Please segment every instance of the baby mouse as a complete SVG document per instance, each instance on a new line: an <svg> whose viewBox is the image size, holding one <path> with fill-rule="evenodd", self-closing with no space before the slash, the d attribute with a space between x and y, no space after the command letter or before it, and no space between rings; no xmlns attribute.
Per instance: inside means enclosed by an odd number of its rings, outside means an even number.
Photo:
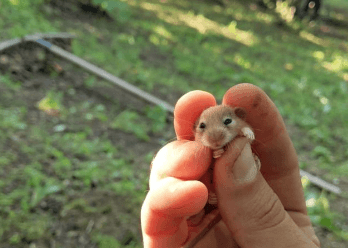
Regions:
<svg viewBox="0 0 348 248"><path fill-rule="evenodd" d="M203 111L197 120L194 127L195 140L201 142L205 146L211 148L213 151L213 158L218 158L224 153L224 147L236 137L239 136L245 136L249 139L250 143L255 139L254 133L250 126L245 122L246 116L246 111L242 108L237 107L233 108L226 105L217 105L209 108ZM213 191L209 191L208 199L208 203L215 205L217 204L217 196Z"/></svg>
<svg viewBox="0 0 348 248"><path fill-rule="evenodd" d="M246 136L250 143L256 138L251 127L246 122L246 111L242 108L238 107L234 108L224 105L217 105L209 108L203 111L197 120L194 126L194 130L195 140L200 142L205 146L213 150L213 158L218 158L224 153L224 147L236 137L239 136ZM218 210L213 220L211 220L197 236L189 241L186 245L180 248L192 248L201 239L221 220L221 215ZM208 203L215 206L218 202L217 196L212 188L208 190ZM192 219L197 223L201 222L206 210L204 208L201 212L194 216L190 217L190 221ZM260 161L254 153L255 166L260 169L261 165Z"/></svg>
<svg viewBox="0 0 348 248"><path fill-rule="evenodd" d="M216 158L220 157L224 151L224 146L226 145L236 137L240 135L241 136L245 136L252 142L255 138L254 132L251 128L245 121L246 115L246 111L242 108L237 107L233 108L226 105L217 105L209 108L203 111L200 116L197 120L194 127L195 139L196 141L200 141L203 145L212 149L213 151L213 157Z"/></svg>

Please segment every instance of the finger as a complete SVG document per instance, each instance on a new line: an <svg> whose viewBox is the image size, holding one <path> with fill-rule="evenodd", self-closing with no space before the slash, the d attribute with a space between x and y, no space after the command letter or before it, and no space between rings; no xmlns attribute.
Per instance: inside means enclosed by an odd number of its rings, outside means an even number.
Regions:
<svg viewBox="0 0 348 248"><path fill-rule="evenodd" d="M206 151L205 147L192 141L181 140L172 142L163 147L157 154L152 163L152 168L150 178L150 190L143 204L141 213L142 229L145 247L179 247L185 240L188 236L188 228L186 220L188 216L194 215L202 210L207 201L208 195L208 191L205 185L196 179L201 178L209 166L211 158L211 153Z"/></svg>
<svg viewBox="0 0 348 248"><path fill-rule="evenodd" d="M172 142L160 149L152 163L152 168L150 176L150 190L161 180L167 177L174 177L183 180L197 180L202 177L207 170L210 165L210 162L212 158L212 154L210 150L202 145L198 142L182 140Z"/></svg>
<svg viewBox="0 0 348 248"><path fill-rule="evenodd" d="M306 214L306 207L304 199L303 191L299 173L297 155L286 129L284 122L280 114L272 100L259 88L250 84L239 84L229 89L226 93L222 103L233 107L237 106L245 109L247 113L246 121L251 125L254 130L256 139L252 146L255 153L259 156L261 163L261 171L263 176L278 196L286 210L298 211Z"/></svg>
<svg viewBox="0 0 348 248"><path fill-rule="evenodd" d="M203 91L195 90L197 91L192 91L187 93L181 97L178 101L175 106L174 115L174 126L175 130L178 140L184 140L182 139L190 140L194 140L193 126L197 119L204 110L209 107L216 105L216 101L213 95L207 92Z"/></svg>
<svg viewBox="0 0 348 248"><path fill-rule="evenodd" d="M197 214L204 206L207 200L207 189L200 181L183 181L172 177L168 177L158 182L149 192L143 204L141 212L142 231L144 242L144 247L171 247L175 248L184 243L188 235L188 227L186 221L186 216Z"/></svg>
<svg viewBox="0 0 348 248"><path fill-rule="evenodd" d="M251 147L246 138L236 138L227 149L227 151L221 158L216 161L214 169L214 181L218 182L215 187L218 200L218 205L222 218L236 241L242 247L316 247L312 236L308 236L297 226L292 218L285 210L279 198L274 192L259 172L253 157ZM304 214L299 212L298 219L299 222L305 222L309 218Z"/></svg>
<svg viewBox="0 0 348 248"><path fill-rule="evenodd" d="M150 178L150 191L144 202L141 215L144 240L145 247L176 247L184 241L183 237L187 238L188 232L188 228L185 216L190 216L196 214L202 210L207 201L208 193L207 189L201 182L195 181L180 181L184 180L200 179L206 171L210 164L212 157L211 151L199 143L188 141L194 139L193 132L193 127L194 123L202 111L206 108L216 104L214 97L208 93L199 91L195 91L187 94L180 99L177 104L175 110L175 125L178 141L168 144L159 151L152 164L152 168ZM181 185L180 190L167 190L174 185ZM192 202L193 197L196 201Z"/></svg>

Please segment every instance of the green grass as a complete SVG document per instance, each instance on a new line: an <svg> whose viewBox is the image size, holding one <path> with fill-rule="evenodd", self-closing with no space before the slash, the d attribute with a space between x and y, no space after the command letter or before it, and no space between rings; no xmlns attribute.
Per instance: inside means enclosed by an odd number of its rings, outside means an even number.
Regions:
<svg viewBox="0 0 348 248"><path fill-rule="evenodd" d="M0 27L2 31L0 37L2 39L25 36L24 35L37 32L48 32L57 31L56 27L50 22L48 18L41 13L39 7L43 4L44 0L7 0L1 2L0 15L2 16L2 20L0 22Z"/></svg>
<svg viewBox="0 0 348 248"><path fill-rule="evenodd" d="M289 125L296 130L293 139L297 152L309 159L300 163L305 169L318 168L324 178L342 180L348 176L348 128L347 91L348 69L347 42L318 32L322 24L319 20L313 28L306 23L293 22L280 27L275 24L280 17L271 11L253 11L249 1L231 1L227 9L199 1L116 1L94 1L94 3L105 2L102 6L116 20L112 23L102 19L77 22L60 18L60 12L51 8L45 1L5 1L0 2L0 40L8 39L38 32L67 31L76 33L78 37L71 42L73 53L147 91L156 93L165 100L168 95L174 94L178 97L188 91L197 89L209 91L219 100L230 87L241 82L252 83L262 88L272 98ZM100 100L81 99L75 100L82 92L72 86L65 91L53 86L45 92L35 106L47 112L51 109L59 110L60 116L44 119L36 125L30 124L27 117L30 107L17 96L25 89L20 82L16 82L7 75L0 75L1 96L0 103L0 184L0 222L4 223L0 228L0 242L20 247L22 240L34 241L51 238L47 231L55 220L53 215L39 209L40 205L44 200L53 198L62 205L60 216L67 219L77 211L81 214L99 216L113 208L111 203L102 207L93 205L84 195L90 193L92 184L98 185L99 190L110 193L112 197L126 199L124 214L117 220L125 226L135 223L128 220L139 218L139 209L146 193L147 172L133 168L137 154L127 153L105 133L96 136L94 125L100 126L111 132L124 132L135 137L135 143L151 141L152 137L164 136L167 125L164 112L161 108L148 106L138 109L131 107L123 109L116 98L113 107ZM342 223L347 220L330 209L329 201L335 202L334 198L313 190L304 182L308 210L313 223L335 233L337 238L347 240L347 230ZM93 241L100 247L122 247L122 242L114 237L104 225L93 232ZM83 87L93 91L106 84L90 74L83 82ZM344 0L334 0L329 5L345 8L348 17L348 6ZM140 160L147 164L151 161L154 151L149 151ZM348 36L348 30L331 27L332 31ZM127 247L141 247L140 241L136 240ZM136 227L130 227L130 234L136 236ZM51 72L51 78L60 78L57 73ZM322 11L328 14L331 10L327 7ZM118 15L123 9L126 15Z"/></svg>
<svg viewBox="0 0 348 248"><path fill-rule="evenodd" d="M0 240L21 247L23 239L32 242L42 239L50 239L47 231L55 220L49 213L39 211L43 200L52 197L63 206L60 213L61 217L68 216L73 210L77 209L82 213L89 213L100 214L105 210L90 206L89 202L82 198L72 201L66 198L70 195L79 195L90 191L91 184L97 184L99 190L103 190L120 197L132 197L128 199L129 211L133 216L137 210L132 210L132 206L141 204L146 188L146 184L140 182L130 164L131 157L123 155L105 135L98 137L93 135L93 130L87 126L94 121L102 124L108 122L108 117L110 113L103 104L99 104L88 101L80 101L69 107L63 100L73 92L69 90L65 93L56 89L49 90L39 103L30 106L46 110L51 108L60 110L62 115L58 118L54 117L47 122L40 122L39 126L28 124L28 113L27 106L21 102L19 97L25 88L11 81L6 77L1 77L0 128L0 147L2 156L0 160L0 167L1 175L0 186L1 190L0 211L1 226L0 231ZM78 121L82 120L85 124L81 131L75 132L63 132L67 126L72 127L74 123L69 123L74 118ZM150 114L158 108L149 108L148 113ZM106 245L101 241L100 246ZM110 204L103 207L110 208ZM150 130L151 126L145 128Z"/></svg>

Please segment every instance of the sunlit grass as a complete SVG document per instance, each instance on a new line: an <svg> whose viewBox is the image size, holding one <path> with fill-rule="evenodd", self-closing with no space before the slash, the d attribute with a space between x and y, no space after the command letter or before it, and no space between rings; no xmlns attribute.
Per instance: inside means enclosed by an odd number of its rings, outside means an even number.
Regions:
<svg viewBox="0 0 348 248"><path fill-rule="evenodd" d="M10 3L13 5L18 5L19 4L19 0L10 0Z"/></svg>
<svg viewBox="0 0 348 248"><path fill-rule="evenodd" d="M321 38L317 37L314 35L306 31L301 31L300 34L301 38L302 38L308 41L313 43L314 44L324 47L327 47L329 44L330 43Z"/></svg>
<svg viewBox="0 0 348 248"><path fill-rule="evenodd" d="M184 12L176 10L173 8L166 8L159 4L145 3L141 3L140 5L143 9L154 12L161 19L162 19L168 23L176 25L185 25L195 29L202 34L215 33L223 36L229 39L234 40L248 46L251 46L257 43L257 38L249 31L245 31L241 30L236 27L236 22L232 22L228 25L225 26L218 23L209 19L202 15L197 15L192 12L182 13Z"/></svg>
<svg viewBox="0 0 348 248"><path fill-rule="evenodd" d="M348 72L348 59L346 56L342 56L342 54L336 54L338 53L332 55L331 62L323 62L323 67L330 71L338 73L341 72Z"/></svg>
<svg viewBox="0 0 348 248"><path fill-rule="evenodd" d="M291 8L288 3L289 2L283 1L277 1L276 6L276 12L279 13L282 19L288 22L292 21L293 19L294 10L292 6Z"/></svg>

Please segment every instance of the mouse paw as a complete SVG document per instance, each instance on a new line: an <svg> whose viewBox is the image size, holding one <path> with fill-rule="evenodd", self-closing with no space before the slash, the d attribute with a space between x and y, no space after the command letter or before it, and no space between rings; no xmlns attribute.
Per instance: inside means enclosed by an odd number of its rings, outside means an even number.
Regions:
<svg viewBox="0 0 348 248"><path fill-rule="evenodd" d="M224 152L224 150L225 149L221 148L217 150L214 150L213 153L213 158L217 158L221 156Z"/></svg>
<svg viewBox="0 0 348 248"><path fill-rule="evenodd" d="M255 138L254 132L248 127L246 127L241 130L244 136L248 138L249 140L253 141Z"/></svg>

